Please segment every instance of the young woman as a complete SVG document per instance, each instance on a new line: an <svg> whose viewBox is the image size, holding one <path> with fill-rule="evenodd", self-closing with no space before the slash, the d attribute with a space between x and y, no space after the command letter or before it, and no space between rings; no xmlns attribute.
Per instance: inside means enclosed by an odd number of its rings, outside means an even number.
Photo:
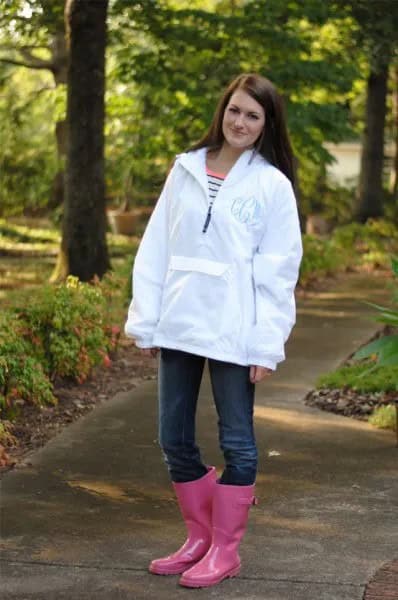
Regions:
<svg viewBox="0 0 398 600"><path fill-rule="evenodd" d="M294 191L293 160L280 96L270 81L256 74L242 74L232 82L222 96L209 130L196 146L177 157L144 234L135 260L133 272L133 297L125 329L145 355L155 356L160 348L159 379L159 440L188 532L187 539L181 548L169 556L151 561L149 569L154 574L182 574L180 584L189 587L206 587L238 574L240 567L238 547L245 531L250 507L255 501L254 491L257 465L257 452L253 429L253 411L255 384L272 373L284 358L284 345L295 322L295 304L294 293L302 251L300 230ZM217 479L215 469L204 464L195 441L195 412L202 375L206 358L209 366L212 389L219 420L219 439L226 463L221 477Z"/></svg>

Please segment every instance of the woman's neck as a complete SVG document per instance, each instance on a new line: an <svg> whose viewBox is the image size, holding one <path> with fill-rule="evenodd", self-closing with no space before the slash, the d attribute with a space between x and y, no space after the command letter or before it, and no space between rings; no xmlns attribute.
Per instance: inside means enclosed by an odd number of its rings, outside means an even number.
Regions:
<svg viewBox="0 0 398 600"><path fill-rule="evenodd" d="M239 149L233 148L228 144L224 142L222 146L219 150L212 150L207 153L207 166L214 171L220 173L226 174L229 172L236 162L246 149L247 148Z"/></svg>

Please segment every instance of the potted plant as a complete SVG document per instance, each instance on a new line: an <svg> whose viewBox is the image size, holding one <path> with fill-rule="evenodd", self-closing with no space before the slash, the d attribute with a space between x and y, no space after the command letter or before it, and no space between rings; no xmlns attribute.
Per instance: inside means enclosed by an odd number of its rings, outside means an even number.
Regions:
<svg viewBox="0 0 398 600"><path fill-rule="evenodd" d="M136 211L131 208L131 206L133 199L133 179L131 171L130 169L125 178L123 189L123 195L121 205L115 209L108 209L107 213L109 224L113 233L125 235L134 235L136 228L136 224L137 218Z"/></svg>

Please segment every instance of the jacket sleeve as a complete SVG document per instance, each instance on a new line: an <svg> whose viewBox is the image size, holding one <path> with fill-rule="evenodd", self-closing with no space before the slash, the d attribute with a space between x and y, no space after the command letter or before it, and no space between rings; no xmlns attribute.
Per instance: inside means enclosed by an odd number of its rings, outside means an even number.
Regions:
<svg viewBox="0 0 398 600"><path fill-rule="evenodd" d="M275 370L277 363L285 360L284 345L295 323L296 313L294 290L297 282L302 254L302 242L296 200L290 182L282 179L275 187L274 195L267 221L266 230L253 258L253 278L256 312L256 320L248 340L248 364L262 366Z"/></svg>
<svg viewBox="0 0 398 600"><path fill-rule="evenodd" d="M134 261L132 279L132 297L124 330L126 335L135 339L136 346L143 348L149 348L153 345L152 341L155 329L160 316L160 311L164 279L167 271L169 248L169 208L172 188L175 177L175 165L168 176L160 196L150 218L140 244Z"/></svg>

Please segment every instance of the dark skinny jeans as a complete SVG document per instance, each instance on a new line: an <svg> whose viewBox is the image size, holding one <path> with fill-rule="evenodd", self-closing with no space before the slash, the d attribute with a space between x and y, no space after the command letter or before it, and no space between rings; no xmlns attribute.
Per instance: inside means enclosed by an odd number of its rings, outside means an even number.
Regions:
<svg viewBox="0 0 398 600"><path fill-rule="evenodd" d="M206 358L181 351L161 348L160 355L158 384L159 388L159 440L172 481L177 482L185 482L198 479L207 473L207 469L201 458L199 449L195 441L195 419L198 396ZM219 483L234 485L251 485L255 481L257 466L257 451L253 427L253 414L255 385L249 381L249 367L207 358L209 366L212 390L218 417L219 439L220 447L224 455L225 467Z"/></svg>

